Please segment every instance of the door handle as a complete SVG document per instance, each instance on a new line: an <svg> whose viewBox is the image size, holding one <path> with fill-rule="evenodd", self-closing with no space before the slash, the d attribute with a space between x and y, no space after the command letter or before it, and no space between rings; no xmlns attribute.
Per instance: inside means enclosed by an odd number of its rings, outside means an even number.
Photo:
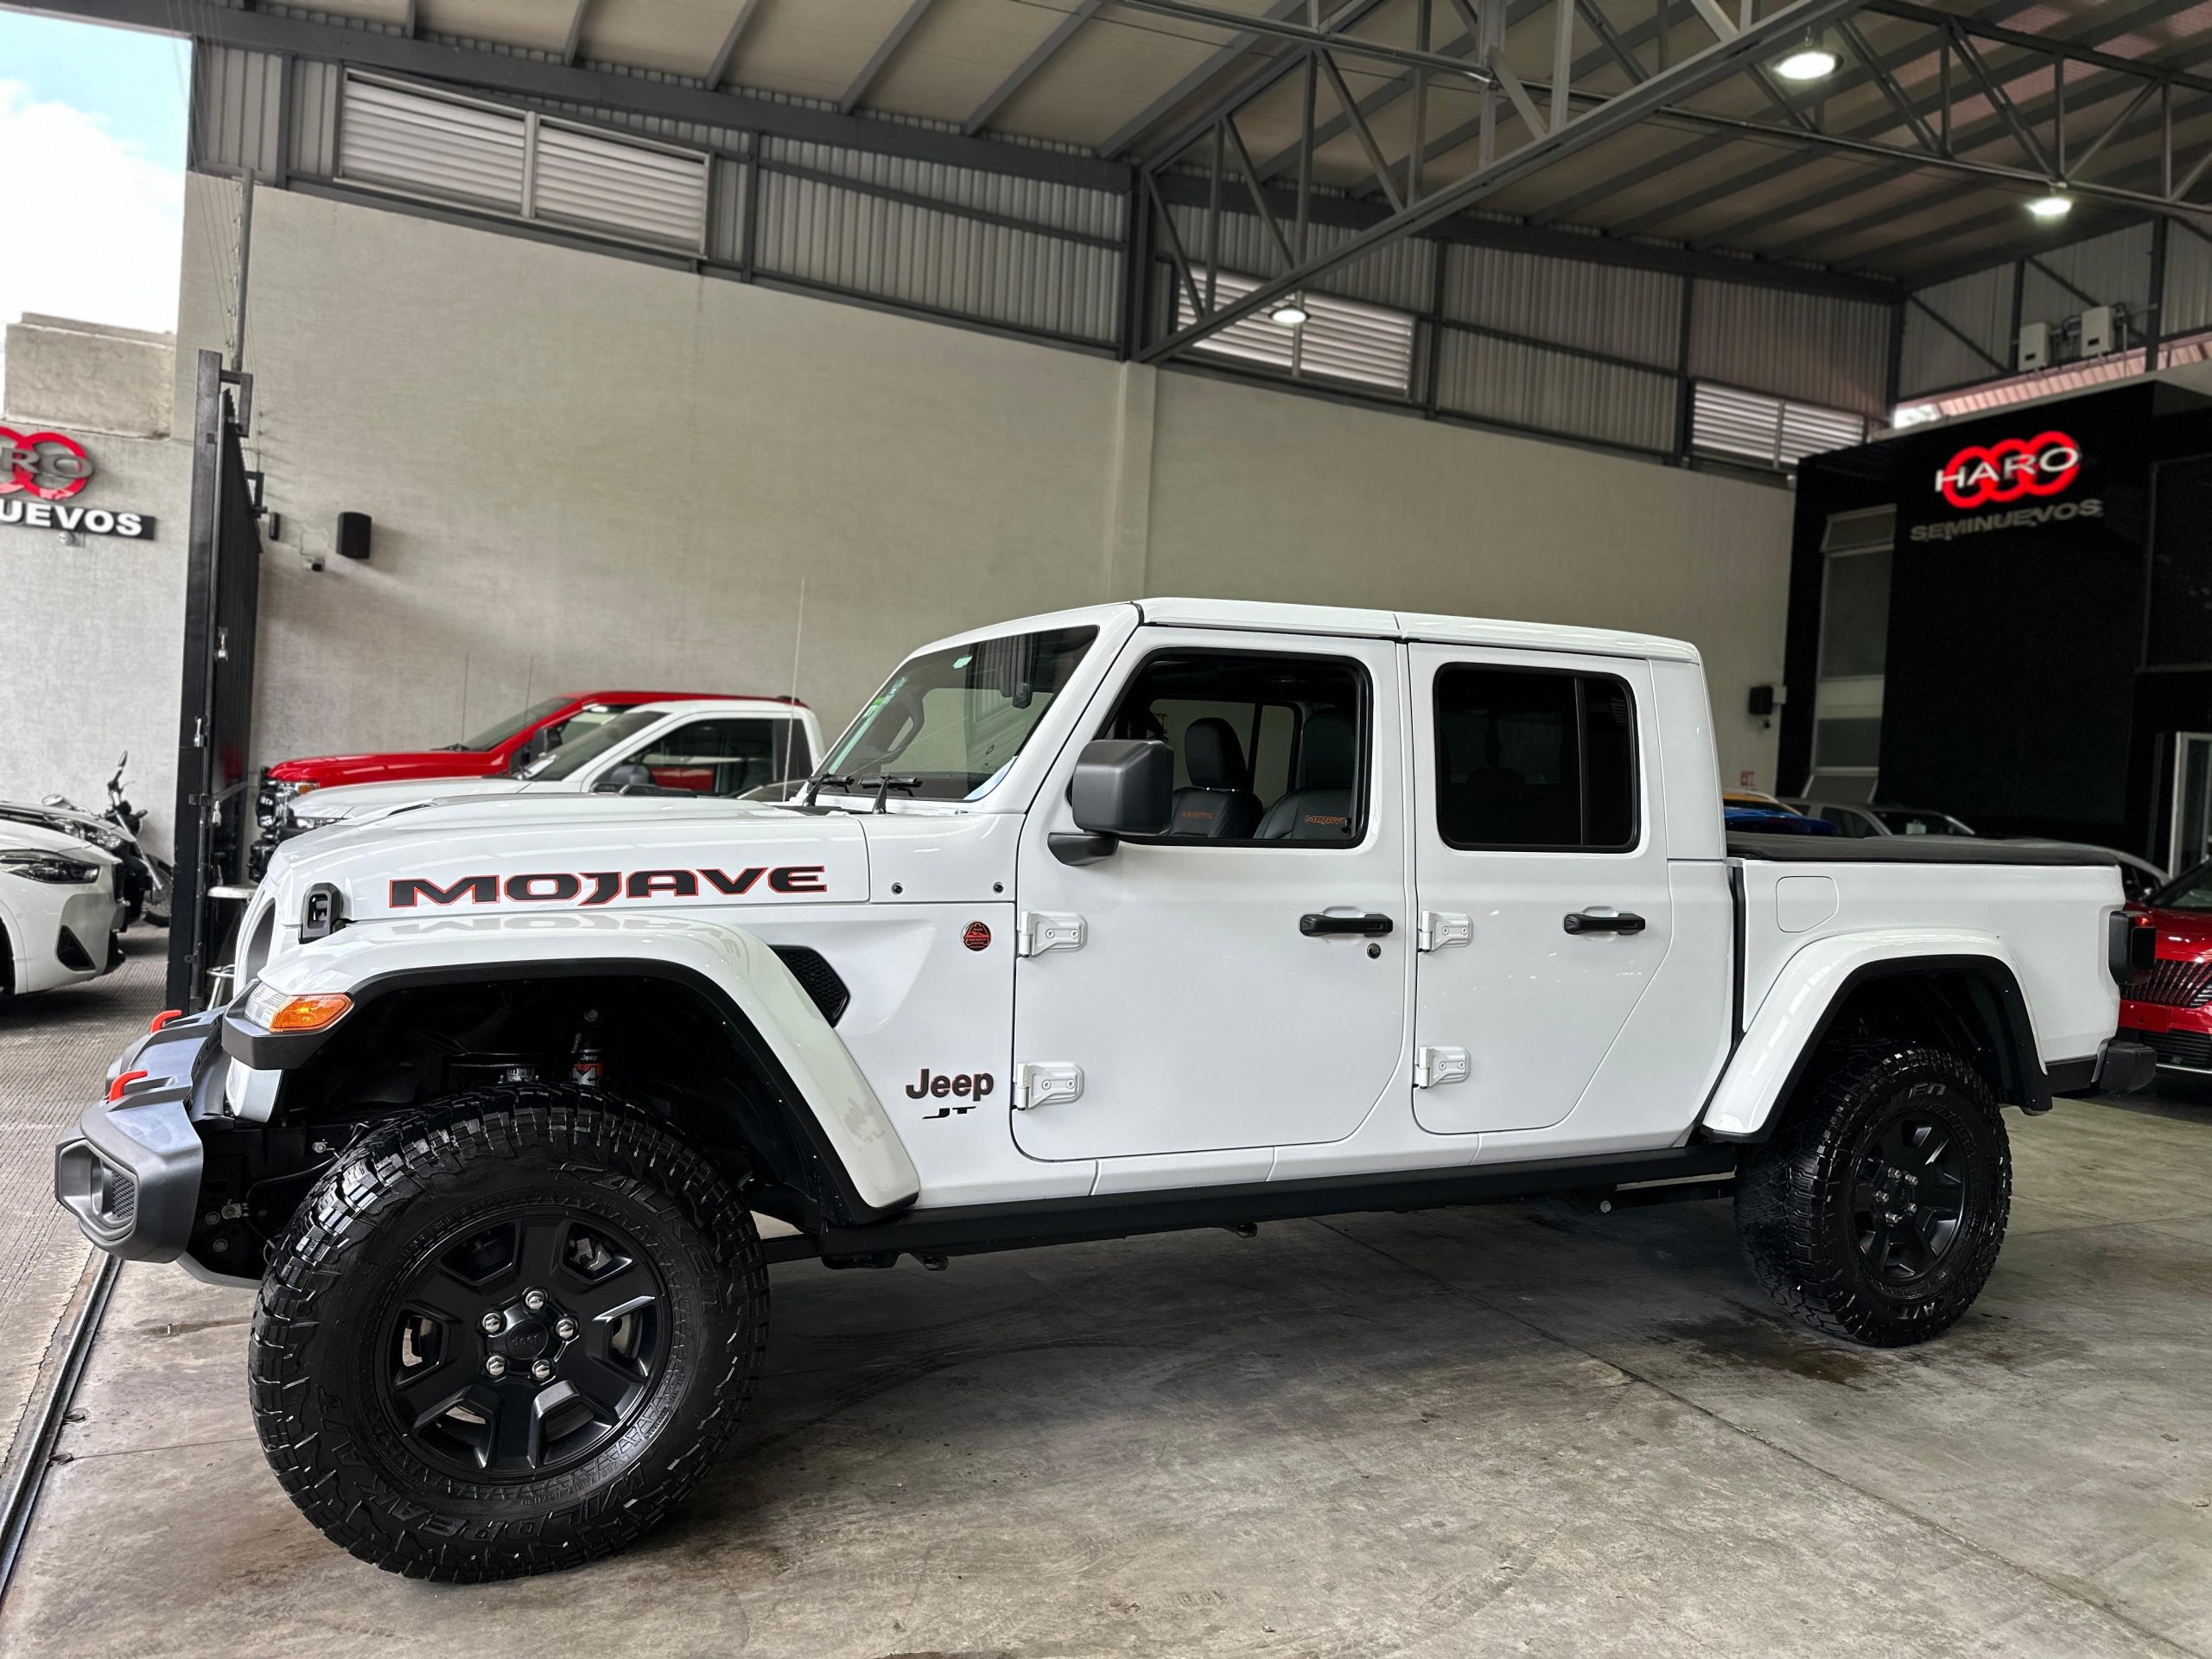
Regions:
<svg viewBox="0 0 2212 1659"><path fill-rule="evenodd" d="M1563 929L1568 934L1607 933L1635 934L1643 931L1646 925L1645 918L1633 913L1602 914L1578 912L1567 914L1563 919Z"/></svg>
<svg viewBox="0 0 2212 1659"><path fill-rule="evenodd" d="M1310 912L1300 916L1300 933L1308 937L1339 935L1381 936L1390 934L1395 925L1389 916L1370 913L1356 916L1342 916Z"/></svg>

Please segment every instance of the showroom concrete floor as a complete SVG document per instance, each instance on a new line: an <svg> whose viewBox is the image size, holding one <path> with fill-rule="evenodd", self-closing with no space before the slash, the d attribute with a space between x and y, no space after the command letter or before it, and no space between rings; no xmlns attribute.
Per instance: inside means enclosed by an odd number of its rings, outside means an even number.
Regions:
<svg viewBox="0 0 2212 1659"><path fill-rule="evenodd" d="M282 1497L254 1445L241 1378L249 1294L198 1285L171 1268L126 1268L0 1622L0 1655L546 1655L601 1649L661 1655L891 1656L1643 1654L2212 1653L2212 1103L2147 1108L2075 1103L2014 1128L2021 1189L2011 1240L1988 1294L1947 1339L1904 1353L1853 1350L1779 1321L1739 1268L1726 1204L1704 1203L1594 1217L1543 1205L1269 1226L1252 1243L1218 1231L957 1261L945 1274L778 1269L770 1375L728 1455L677 1521L627 1556L552 1579L467 1589L385 1577L327 1547Z"/></svg>
<svg viewBox="0 0 2212 1659"><path fill-rule="evenodd" d="M125 962L112 975L57 991L0 1001L0 1471L12 1475L16 1440L33 1404L52 1384L60 1357L54 1335L90 1285L93 1254L67 1214L53 1203L53 1148L97 1090L114 1055L162 1006L167 934L142 927L124 934Z"/></svg>

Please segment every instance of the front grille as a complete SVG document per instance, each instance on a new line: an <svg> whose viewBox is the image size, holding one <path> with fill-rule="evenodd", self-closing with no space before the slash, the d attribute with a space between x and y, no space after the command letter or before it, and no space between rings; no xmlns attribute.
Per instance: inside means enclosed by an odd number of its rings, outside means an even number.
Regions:
<svg viewBox="0 0 2212 1659"><path fill-rule="evenodd" d="M100 1207L105 1218L118 1228L128 1229L135 1221L137 1194L137 1183L129 1174L104 1165L105 1190Z"/></svg>
<svg viewBox="0 0 2212 1659"><path fill-rule="evenodd" d="M2181 1007L2199 1007L2212 1002L2212 963L2159 959L2148 969L2133 976L2123 993L2129 1000Z"/></svg>
<svg viewBox="0 0 2212 1659"><path fill-rule="evenodd" d="M2162 1033L2127 1030L2121 1033L2127 1039L2142 1041L2152 1049L2160 1065L2212 1071L2212 1033L2175 1031Z"/></svg>
<svg viewBox="0 0 2212 1659"><path fill-rule="evenodd" d="M828 1021L834 1027L849 1004L850 994L845 983L822 956L811 948L797 946L774 946L774 950Z"/></svg>

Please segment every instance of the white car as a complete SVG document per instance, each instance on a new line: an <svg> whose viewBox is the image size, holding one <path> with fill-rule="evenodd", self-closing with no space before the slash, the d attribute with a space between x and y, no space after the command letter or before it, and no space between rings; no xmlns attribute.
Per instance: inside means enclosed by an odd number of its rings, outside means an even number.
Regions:
<svg viewBox="0 0 2212 1659"><path fill-rule="evenodd" d="M771 1260L856 1268L1154 1231L1576 1192L1617 1205L1732 1195L1751 1274L1789 1311L1830 1334L1891 1346L1935 1338L1974 1302L2004 1242L2012 1184L2004 1103L2037 1115L2058 1095L2145 1086L2155 1056L2115 1037L2121 982L2148 956L2110 862L2094 852L1943 838L1728 836L1700 658L1683 643L1594 629L1234 601L1149 598L1001 625L930 645L895 668L798 802L598 798L450 801L283 847L244 914L236 999L139 1040L57 1154L56 1193L100 1249L260 1287L249 1362L257 1428L280 1481L317 1527L359 1557L416 1577L475 1581L563 1567L618 1548L671 1511L732 1431L766 1351Z"/></svg>
<svg viewBox="0 0 2212 1659"><path fill-rule="evenodd" d="M479 779L431 779L334 786L318 790L280 808L279 839L337 823L361 823L433 801L600 793L734 798L766 785L807 776L821 750L820 726L812 710L780 700L734 698L672 701L640 705L604 720L533 763L519 776Z"/></svg>
<svg viewBox="0 0 2212 1659"><path fill-rule="evenodd" d="M17 821L0 821L0 998L42 991L94 978L111 971L120 959L113 940L122 924L123 907L117 893L118 860L111 855L73 836Z"/></svg>

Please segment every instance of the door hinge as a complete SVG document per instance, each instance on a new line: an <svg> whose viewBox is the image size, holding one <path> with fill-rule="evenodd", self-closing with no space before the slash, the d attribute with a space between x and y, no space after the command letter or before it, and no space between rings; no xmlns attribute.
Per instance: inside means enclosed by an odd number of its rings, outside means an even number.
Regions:
<svg viewBox="0 0 2212 1659"><path fill-rule="evenodd" d="M1471 1058L1467 1049L1457 1047L1422 1047L1416 1051L1414 1082L1417 1089L1467 1081L1471 1073Z"/></svg>
<svg viewBox="0 0 2212 1659"><path fill-rule="evenodd" d="M1021 957L1035 957L1054 949L1080 949L1087 938L1087 925L1083 917L1071 913L1023 912L1017 922L1016 956Z"/></svg>
<svg viewBox="0 0 2212 1659"><path fill-rule="evenodd" d="M1423 911L1419 914L1417 925L1417 949L1425 952L1452 945L1470 944L1471 939L1471 919L1467 914Z"/></svg>
<svg viewBox="0 0 2212 1659"><path fill-rule="evenodd" d="M1016 1109L1027 1111L1046 1105L1075 1101L1082 1096L1084 1077L1079 1066L1068 1063L1019 1063L1015 1067L1011 1105Z"/></svg>

